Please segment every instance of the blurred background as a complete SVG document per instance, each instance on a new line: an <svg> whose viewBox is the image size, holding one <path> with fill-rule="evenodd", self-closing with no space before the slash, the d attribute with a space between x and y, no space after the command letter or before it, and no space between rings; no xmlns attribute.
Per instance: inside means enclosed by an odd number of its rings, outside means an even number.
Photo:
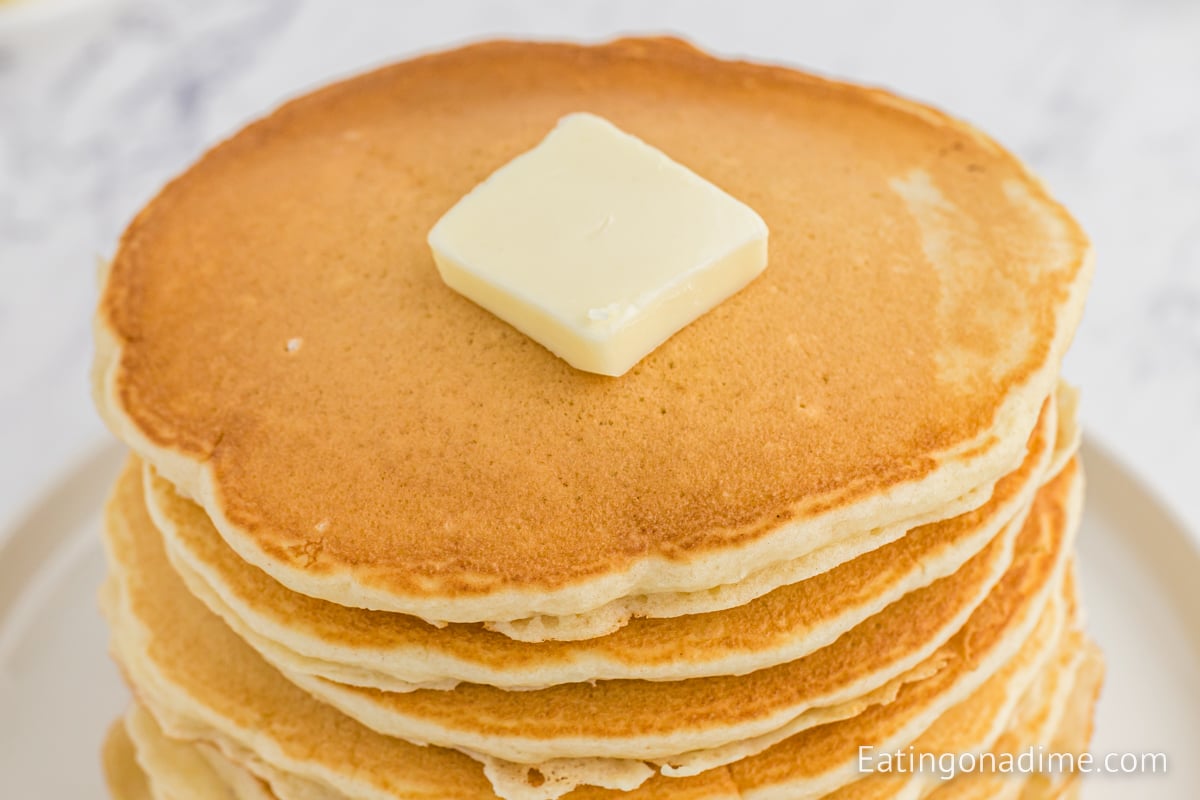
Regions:
<svg viewBox="0 0 1200 800"><path fill-rule="evenodd" d="M996 0L992 2L663 2L632 0L334 2L311 0L0 0L0 484L0 531L60 474L107 440L90 406L87 381L96 263L112 253L123 226L160 185L216 142L285 99L364 68L469 40L497 36L598 40L625 32L674 32L720 54L786 63L887 88L935 104L984 128L1034 167L1091 232L1098 254L1095 286L1065 373L1084 388L1082 415L1088 434L1137 471L1195 532L1200 530L1200 100L1200 3L1185 0Z"/></svg>

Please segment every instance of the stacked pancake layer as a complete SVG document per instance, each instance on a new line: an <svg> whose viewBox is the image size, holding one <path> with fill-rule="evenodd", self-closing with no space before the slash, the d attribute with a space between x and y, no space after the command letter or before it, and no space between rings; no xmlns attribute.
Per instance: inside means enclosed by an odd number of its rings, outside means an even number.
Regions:
<svg viewBox="0 0 1200 800"><path fill-rule="evenodd" d="M408 798L552 798L1057 797L1074 791L1073 777L864 773L860 751L949 753L1086 748L1102 667L1084 633L1071 556L1083 498L1074 391L1057 382L1058 365L1077 321L1090 269L1081 233L1016 161L969 127L887 95L774 69L715 61L676 43L634 39L598 48L489 44L396 66L300 100L234 138L165 190L132 225L108 274L97 327L96 399L106 421L135 450L107 505L105 537L110 569L102 595L116 657L137 699L111 733L104 756L117 797L394 800ZM577 374L435 282L411 248L429 217L557 114L578 105L605 114L698 167L759 209L773 229L772 265L761 280L679 334L621 380ZM404 364L362 358L384 336L405 336L415 355ZM411 147L444 146L449 175L427 173ZM819 204L806 209L779 169L812 179ZM734 146L750 122L775 132L753 152ZM776 148L802 134L810 150L783 168ZM266 347L291 326L303 329L303 346ZM815 281L839 302L833 312L808 292ZM205 342L207 358L188 357L184 342ZM326 274L327 260L354 257L354 265ZM793 216L816 227L797 237Z"/></svg>

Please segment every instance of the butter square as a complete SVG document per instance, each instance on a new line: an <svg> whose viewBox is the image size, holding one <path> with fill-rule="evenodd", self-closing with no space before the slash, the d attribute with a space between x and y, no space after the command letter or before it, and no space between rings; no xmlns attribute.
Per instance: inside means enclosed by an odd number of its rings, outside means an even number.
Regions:
<svg viewBox="0 0 1200 800"><path fill-rule="evenodd" d="M578 369L611 376L622 375L671 336L752 281L766 266L768 228L754 210L651 146L593 114L577 113L563 117L541 143L503 166L468 193L437 222L427 238L444 283L535 340Z"/></svg>

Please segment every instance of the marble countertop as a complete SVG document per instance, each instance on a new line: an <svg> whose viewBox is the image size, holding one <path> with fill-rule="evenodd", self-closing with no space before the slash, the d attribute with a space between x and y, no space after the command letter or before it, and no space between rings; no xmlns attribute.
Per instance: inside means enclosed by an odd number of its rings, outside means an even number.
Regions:
<svg viewBox="0 0 1200 800"><path fill-rule="evenodd" d="M0 11L0 277L0 531L66 468L109 438L91 408L86 383L96 261L110 253L123 226L159 185L211 145L284 99L337 77L415 53L492 35L600 39L622 32L677 32L719 53L783 62L890 88L937 105L982 126L1031 164L1083 222L1098 249L1097 271L1088 309L1064 372L1084 389L1082 415L1087 432L1137 472L1194 531L1200 531L1200 43L1200 4L1176 0L933 2L646 2L635 0L356 2L281 0L22 0L73 7L5 23L10 11Z"/></svg>

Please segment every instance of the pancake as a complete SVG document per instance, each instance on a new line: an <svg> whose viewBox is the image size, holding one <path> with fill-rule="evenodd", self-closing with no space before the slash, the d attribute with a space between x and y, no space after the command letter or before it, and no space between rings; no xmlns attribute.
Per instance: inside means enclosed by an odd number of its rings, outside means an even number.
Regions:
<svg viewBox="0 0 1200 800"><path fill-rule="evenodd" d="M258 771L263 763L277 775L302 788L306 783L354 797L389 799L419 797L471 800L496 797L479 764L465 755L445 748L423 747L376 733L313 698L286 680L178 583L160 551L158 569L126 568L121 564L149 555L162 546L154 536L139 542L122 513L113 513L127 501L140 502L140 494L119 489L109 504L105 542L113 572L102 593L102 604L111 628L113 653L138 697L172 738L208 741ZM620 794L585 788L570 793L571 800L624 797L632 800L672 797L703 799L737 798L736 788L720 773L689 779L655 777L630 793ZM127 607L136 598L140 617L133 617ZM135 481L123 485L125 489L140 485Z"/></svg>
<svg viewBox="0 0 1200 800"><path fill-rule="evenodd" d="M981 750L991 746L999 732L985 730L1008 726L1005 737L1024 736L1036 725L1036 737L1047 742L1056 717L1066 711L1084 654L1080 647L1080 635L1073 622L1071 628L1062 636L1055 655L1034 677L1022 676L1033 685L1022 691L1022 681L1013 681L1010 669L1003 670L992 678L966 701L951 709L912 744L917 752L961 752ZM947 792L953 784L931 781L927 775L902 775L877 773L858 779L828 796L833 800L881 800L900 797L924 797L937 788ZM260 787L249 770L213 748L200 743L169 739L143 709L135 713L142 725L139 745L149 737L148 746L160 750L189 748L221 774L228 777L230 786L249 784ZM284 800L344 800L348 797L260 765L257 769L272 776L271 784L278 787L278 797ZM1012 714L1016 694L1020 700L1018 713ZM271 796L264 791L253 800Z"/></svg>
<svg viewBox="0 0 1200 800"><path fill-rule="evenodd" d="M106 734L101 753L102 763L105 779L110 795L116 800L157 800L150 792L146 776L136 761L136 753L123 722L119 720L111 725Z"/></svg>
<svg viewBox="0 0 1200 800"><path fill-rule="evenodd" d="M716 675L737 675L795 660L819 649L907 593L956 572L1005 530L1014 538L1051 458L1056 416L1052 401L1047 406L1021 469L1001 479L987 505L946 522L931 524L833 569L730 610L666 620L638 620L610 636L580 642L525 644L471 625L456 624L439 630L406 615L349 608L292 593L230 550L199 507L182 498L147 466L145 472L146 504L163 537L172 563L189 587L245 639L281 669L344 683L393 691L452 688L461 681L522 690L597 679L675 680ZM999 545L989 550L990 573L979 570L977 580L994 582L1012 557L1009 549ZM961 582L959 595L980 595Z"/></svg>
<svg viewBox="0 0 1200 800"><path fill-rule="evenodd" d="M782 586L790 585L824 573L858 556L889 544L919 528L979 510L987 498L995 495L995 486L987 486L973 491L936 511L892 525L855 534L802 556L758 571L733 584L726 584L699 591L643 594L614 601L590 612L563 616L541 615L513 620L483 622L482 627L520 642L578 641L602 637L619 630L635 618L663 619L735 608L746 604ZM169 533L174 526L162 511L173 500L162 489L150 493L157 522ZM445 627L456 623L422 621L427 625ZM205 514L200 524L212 524ZM352 608L332 603L325 604L337 608ZM172 488L175 499L184 499ZM404 614L403 619L420 619ZM169 484L159 476L161 484Z"/></svg>
<svg viewBox="0 0 1200 800"><path fill-rule="evenodd" d="M804 658L741 676L724 676L660 683L615 680L512 693L485 686L462 684L452 692L421 690L398 694L339 684L286 672L299 686L385 734L446 746L522 763L535 763L551 759L595 757L671 760L680 753L713 748L801 728L809 711L857 699L932 656L943 643L955 653L963 640L972 641L972 657L982 663L989 655L1002 660L1029 629L1053 587L1055 575L1066 560L1081 505L1080 473L1074 463L1041 491L1016 542L1017 558L990 593L984 585L979 608L954 609L961 571L903 597L832 643Z"/></svg>
<svg viewBox="0 0 1200 800"><path fill-rule="evenodd" d="M1081 637L1073 651L1075 679L1061 705L1041 710L1002 738L995 749L997 753L1021 754L1031 748L1041 748L1043 753L1077 753L1086 749L1086 741L1090 736L1090 722L1103 669L1099 654L1094 645ZM931 793L930 800L981 800L985 798L1021 798L1028 800L1059 797L1070 793L1074 775L1014 774L979 772L962 775ZM1034 722L1042 723L1035 732Z"/></svg>
<svg viewBox="0 0 1200 800"><path fill-rule="evenodd" d="M246 756L248 767L277 779L316 783L324 793L332 787L324 781L337 781L336 791L354 798L405 798L412 797L475 798L492 797L491 788L471 781L471 761L454 761L452 750L415 747L401 740L378 736L291 688L234 638L226 642L190 638L177 627L168 626L152 635L149 650L161 650L150 659L141 659L131 641L145 634L125 626L119 600L112 597L113 584L106 604L113 626L116 650L144 701L162 721L171 737L215 741L223 752ZM614 793L588 788L569 793L569 798L610 798L741 797L746 789L733 782L732 770L722 767L691 778L654 777L630 793ZM1017 657L1022 663L1040 659L1035 653L1052 651L1064 609L1057 602ZM840 739L825 730L801 753L811 759L823 753L820 743ZM224 643L223 658L198 659L194 656ZM739 762L748 769L774 751ZM220 623L209 614L215 633L222 633ZM291 702L284 708L276 704L282 694ZM179 649L173 658L159 648ZM197 640L210 647L196 651ZM158 667L173 660L165 673ZM241 728L236 718L254 727ZM258 741L247 747L245 737ZM273 781L272 789L285 798ZM769 765L779 772L778 762ZM166 598L169 607L175 598Z"/></svg>
<svg viewBox="0 0 1200 800"><path fill-rule="evenodd" d="M778 588L800 582L828 571L858 556L872 551L933 523L954 518L979 510L988 497L995 495L998 483L977 488L936 510L886 526L848 535L801 556L780 562L747 575L735 583L718 585L700 591L644 593L617 599L589 612L567 615L542 614L513 620L483 622L483 626L518 641L537 643L548 641L576 641L599 637L617 631L636 618L663 619L735 608L748 603Z"/></svg>
<svg viewBox="0 0 1200 800"><path fill-rule="evenodd" d="M194 749L213 765L213 770L230 778L230 786L235 789L254 778L260 787L265 780L271 789L263 789L262 799L275 798L282 800L347 800L349 796L290 774L284 773L246 754L240 754L249 759L247 764L240 763L237 758L203 742L170 738L147 713L146 718L153 727L153 735L159 738L153 745L160 747L185 747ZM660 791L651 796L639 791L635 796L642 800L672 797L681 800L737 800L736 787L727 781L705 779L703 787L698 781L676 781L677 788L669 795ZM571 800L597 800L617 797L611 793L585 788L572 793ZM258 795L245 800L259 800ZM255 773L263 777L255 779ZM451 795L456 798L465 795Z"/></svg>
<svg viewBox="0 0 1200 800"><path fill-rule="evenodd" d="M1079 734L1090 735L1086 728L1094 698L1098 659L1094 646L1084 643L1075 621L1068 627L1049 662L1032 677L1026 689L1005 670L990 678L975 694L946 713L913 742L914 753L977 752L991 748L999 740L998 752L1015 742L1049 743L1052 752L1075 752L1079 747ZM190 760L208 764L210 769L222 778L238 800L346 800L347 796L258 764L259 771L272 776L271 783L280 789L277 795L266 788L247 768L208 744L169 739L145 709L134 708L126 719L137 720L138 750L174 751L177 755L159 768L174 770L174 775L159 777L160 782L179 780L179 768L172 766ZM1057 796L1057 791L1043 778L1014 775L988 782L991 793L980 793L983 785L978 776L958 776L949 784L927 774L876 773L860 778L827 796L832 800L883 800L887 798L934 796L938 800L1009 796L1018 792L1024 800ZM1014 713L1014 698L1020 692L1019 703ZM212 793L200 796L211 798L226 796Z"/></svg>
<svg viewBox="0 0 1200 800"><path fill-rule="evenodd" d="M980 752L990 749L1003 737L1022 736L1032 729L1031 720L1036 720L1036 732L1048 739L1054 723L1054 716L1066 706L1080 658L1077 606L1068 609L1068 625L1055 646L1055 652L1043 655L1043 662L1032 669L1019 670L1019 661L1008 665L990 678L966 700L949 709L910 744L910 752L931 754ZM830 800L882 800L923 797L948 784L936 776L920 772L880 771L869 773L825 795ZM795 786L786 785L764 789L763 796L797 797ZM873 753L895 752L879 748Z"/></svg>
<svg viewBox="0 0 1200 800"><path fill-rule="evenodd" d="M295 592L345 605L406 613L434 622L503 622L604 611L604 628L637 609L636 596L697 592L730 584L869 532L934 518L966 497L981 503L999 478L1016 469L1078 319L1091 268L1087 244L1077 225L1012 156L967 124L893 95L778 68L716 60L677 41L646 39L595 45L485 43L384 68L293 101L216 148L164 189L126 229L105 281L96 325L95 395L103 417L117 434L206 512L234 552ZM750 286L678 333L619 380L578 372L441 283L424 239L433 222L479 180L538 141L560 116L582 109L602 115L753 206L772 228L770 266Z"/></svg>
<svg viewBox="0 0 1200 800"><path fill-rule="evenodd" d="M1066 704L1078 662L1079 631L1074 606L1067 608L1067 626L1047 648L1041 648L1032 658L1015 658L964 701L952 707L906 746L877 746L874 755L899 752L942 754L984 751L1013 736L1024 736L1033 728L1031 720L1038 721L1036 731L1049 740L1050 725L1047 721ZM743 780L745 798L796 798L821 795L831 800L878 800L902 798L921 798L958 782L958 778L949 782L927 772L874 771L864 775L859 768L857 747L863 742L843 739L829 748L845 750L840 774L825 775L821 780L767 782ZM1072 589L1068 588L1064 601L1073 604ZM761 759L756 768L763 770L767 759ZM846 776L851 782L838 784ZM751 772L757 763L750 762Z"/></svg>
<svg viewBox="0 0 1200 800"><path fill-rule="evenodd" d="M1057 657L1058 663L1038 677L1041 683L1050 684L1055 696L1049 702L1023 704L1013 722L990 750L999 763L1002 756L1016 757L1030 748L1046 747L1065 723L1064 719L1080 684L1090 649L1082 632L1075 630ZM1033 774L977 771L958 775L954 780L947 782L925 776L925 790L921 794L937 800L1014 797L1036 792Z"/></svg>
<svg viewBox="0 0 1200 800"><path fill-rule="evenodd" d="M1078 451L1082 438L1082 433L1079 423L1078 414L1079 394L1078 390L1062 380L1058 380L1054 395L1054 403L1056 411L1056 440L1054 448L1054 455L1047 469L1047 474L1058 474L1065 466L1067 461Z"/></svg>
<svg viewBox="0 0 1200 800"><path fill-rule="evenodd" d="M399 718L445 724L445 713L464 708L468 725L493 725L453 730L465 738L452 744L479 757L481 748L472 746L483 736L490 746L518 747L491 755L554 759L575 755L545 748L574 747L579 740L544 735L557 723L594 736L586 745L586 757L655 759L657 747L674 749L657 753L665 758L677 773L747 756L745 739L754 739L750 752L768 747L805 726L841 718L822 704L849 703L848 715L862 711L853 704L871 686L846 688L847 664L856 664L879 683L879 665L902 656L939 660L935 652L908 653L909 636L937 612L935 607L922 612L917 598L936 584L902 599L876 618L900 608L899 623L862 626L810 658L828 658L825 668L805 659L785 666L789 671L772 677L770 669L737 679L705 679L668 683L607 681L591 686L569 686L541 692L506 693L480 686L461 686L453 692L371 693L369 699ZM937 714L996 670L1029 633L1063 563L1078 510L1078 470L1073 461L1066 471L1040 493L1017 546L1022 555L965 624L955 620L949 627L944 655L956 663L935 673L947 687L911 707L913 716ZM160 539L152 526L127 524L130 517L147 517L134 464L110 504L108 541L119 586L135 623L145 618L159 622L143 623L156 635L178 632L189 644L189 669L195 668L195 654L203 626L214 617L184 587L167 562ZM738 717L722 729L687 725L697 717L711 723L714 713L745 712L741 706L753 703L767 724L760 731ZM233 649L245 653L244 661L258 657L218 621L217 632L225 643L199 647L228 659ZM604 730L615 708L633 714L644 708L654 708L660 721L645 720ZM578 774L599 766L602 773L618 772L622 781L629 781L633 765L592 761L573 770ZM673 709L681 698L689 704L708 703L709 714L700 716L694 709ZM711 749L737 741L739 746L709 753L689 752L697 741ZM599 726L585 717L593 712L607 716ZM678 727L663 727L661 719L678 718ZM658 738L625 737L631 730L640 735L647 731ZM416 704L396 707L395 700L416 699ZM145 680L133 677L145 697ZM641 747L635 754L613 747ZM755 692L775 692L774 704L769 695L757 696ZM407 731L405 738L428 741ZM262 664L269 677L280 676ZM130 670L130 657L120 659ZM386 727L372 718L372 727ZM121 624L114 622L119 640ZM725 693L738 698L733 705ZM449 705L436 698L451 698Z"/></svg>
<svg viewBox="0 0 1200 800"><path fill-rule="evenodd" d="M859 749L863 742L877 743L882 751L893 752L906 749L937 717L918 715L911 717L899 712L892 704L873 708L833 730L817 728L788 739L758 756L732 764L729 769L745 800L767 800L822 796L854 780L858 773ZM1064 610L1060 601L1040 622L1034 634L1011 662L1003 668L1010 673L1001 680L1027 687L1054 651L1064 624ZM911 692L917 696L932 689L923 684L911 684ZM910 698L902 698L898 703L907 702Z"/></svg>
<svg viewBox="0 0 1200 800"><path fill-rule="evenodd" d="M147 778L153 796L159 800L273 800L269 790L258 780L243 770L225 768L226 761L206 755L205 746L193 746L165 737L157 724L145 709L135 703L125 715L124 726L136 750L138 764Z"/></svg>
<svg viewBox="0 0 1200 800"><path fill-rule="evenodd" d="M1104 678L1104 664L1102 656L1094 643L1089 642L1085 650L1082 668L1058 731L1046 751L1053 753L1068 753L1078 755L1087 752L1092 737L1095 709ZM1080 779L1080 773L1062 773L1064 774L1034 775L1021 796L1022 800L1031 800L1035 798L1064 797L1072 795L1077 790Z"/></svg>
<svg viewBox="0 0 1200 800"><path fill-rule="evenodd" d="M724 677L656 684L639 681L607 681L594 685L569 685L536 692L511 693L475 685L462 685L453 693L428 691L397 695L355 690L292 675L304 688L362 717L375 719L365 704L384 706L387 716L402 716L418 725L466 725L471 727L429 736L428 728L397 728L393 723L376 723L383 732L415 741L432 741L517 761L542 761L554 758L597 756L640 758L676 755L684 749L653 750L654 746L678 748L683 725L704 725L707 729L691 749L714 747L770 733L815 707L851 701L910 670L932 655L939 645L954 636L1000 575L990 559L981 558L968 568L905 597L831 645L804 659L741 677ZM1045 520L1041 515L1016 545L1030 556L1012 569L999 603L1013 603L1016 596L1032 605L1045 596L1051 569L1066 558L1063 538L1071 532L1062 519ZM544 750L560 746L554 725L589 734L597 740L572 744L576 751ZM1044 506L1074 506L1078 500L1055 495L1070 489L1070 477L1051 483ZM145 518L134 478L130 487L122 489L135 507L127 516ZM141 571L165 572L160 561L144 558L136 565ZM147 550L162 551L152 531L139 531ZM475 745L484 739L489 746L504 745L510 737L513 743L500 752ZM630 709L643 709L656 719L631 718ZM530 740L531 729L544 730L545 743ZM992 547L1003 554L1012 544L1001 541ZM880 631L889 631L887 643L878 642ZM513 737L513 726L523 729L520 737ZM845 664L855 664L860 671L847 670ZM620 734L632 737L624 745Z"/></svg>

